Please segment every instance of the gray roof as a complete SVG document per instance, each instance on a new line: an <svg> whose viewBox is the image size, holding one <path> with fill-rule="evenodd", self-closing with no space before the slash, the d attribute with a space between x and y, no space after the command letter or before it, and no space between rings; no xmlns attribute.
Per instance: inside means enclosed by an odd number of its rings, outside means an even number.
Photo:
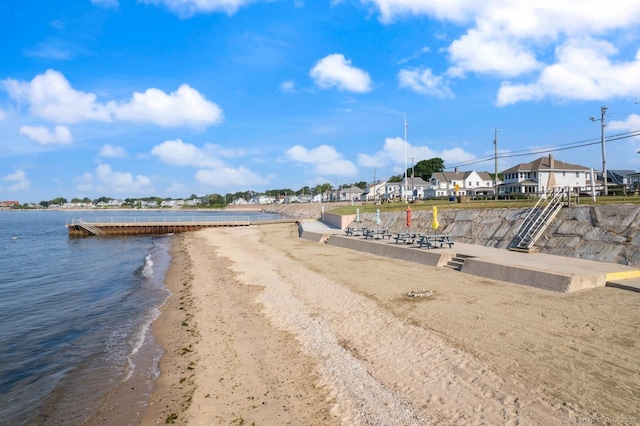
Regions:
<svg viewBox="0 0 640 426"><path fill-rule="evenodd" d="M431 176L432 180L434 178L440 181L450 182L451 181L462 181L464 180L473 173L473 171L453 172L449 172L446 171L442 172L436 172ZM483 181L491 181L492 179L487 171L482 172L476 172Z"/></svg>
<svg viewBox="0 0 640 426"><path fill-rule="evenodd" d="M571 164L555 159L550 154L550 156L537 159L529 163L521 163L502 172L503 174L509 173L535 171L588 171L590 168L583 166ZM551 167L551 159L553 162L553 167Z"/></svg>

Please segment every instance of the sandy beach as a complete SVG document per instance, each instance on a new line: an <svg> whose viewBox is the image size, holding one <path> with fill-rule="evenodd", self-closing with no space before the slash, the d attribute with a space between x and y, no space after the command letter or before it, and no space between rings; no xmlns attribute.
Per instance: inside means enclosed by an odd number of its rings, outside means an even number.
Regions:
<svg viewBox="0 0 640 426"><path fill-rule="evenodd" d="M455 271L385 258L299 239L296 225L283 224L233 228L208 229L175 237L167 283L172 294L153 330L166 351L160 363L161 373L142 424L239 425L362 425L497 424L640 423L640 355L638 333L640 326L640 294L612 288L601 288L565 294L475 277ZM415 289L431 289L432 297L412 299L405 294Z"/></svg>

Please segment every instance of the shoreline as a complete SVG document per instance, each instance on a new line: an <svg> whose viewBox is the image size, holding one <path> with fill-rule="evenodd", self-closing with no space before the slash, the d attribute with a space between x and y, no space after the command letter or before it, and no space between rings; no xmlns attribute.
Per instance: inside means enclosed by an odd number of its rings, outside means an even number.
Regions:
<svg viewBox="0 0 640 426"><path fill-rule="evenodd" d="M151 327L151 332L163 351L158 367L161 373L155 381L144 413L140 421L140 425L150 425L170 423L188 407L191 396L195 389L191 369L197 360L197 356L193 351L193 347L200 339L192 321L193 317L192 281L192 263L187 248L189 233L172 236L169 250L170 264L165 276L165 285L170 294L165 303L160 309L160 314Z"/></svg>
<svg viewBox="0 0 640 426"><path fill-rule="evenodd" d="M282 224L230 229L209 229L174 237L167 286L173 294L153 326L154 334L166 351L161 361L161 373L142 424L163 424L172 413L179 424L228 424L235 420L271 425L291 423L338 424L374 424L390 412L405 416L406 424L424 424L429 422L560 423L569 419L640 418L640 398L635 391L640 362L637 346L640 295L610 288L594 289L569 295L557 294L392 259L381 260L376 256L298 239L295 227ZM431 289L435 295L427 299L409 301L402 295L419 286Z"/></svg>

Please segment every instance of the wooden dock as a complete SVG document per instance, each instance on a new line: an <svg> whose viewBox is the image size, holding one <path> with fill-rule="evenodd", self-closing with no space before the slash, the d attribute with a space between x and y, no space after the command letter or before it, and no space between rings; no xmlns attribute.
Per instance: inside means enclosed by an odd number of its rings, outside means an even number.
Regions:
<svg viewBox="0 0 640 426"><path fill-rule="evenodd" d="M234 227L273 223L297 223L295 218L284 218L269 220L251 220L250 216L187 216L147 217L125 216L106 217L88 219L68 219L66 225L70 237L107 236L163 235L177 233L195 231L205 228L218 227Z"/></svg>

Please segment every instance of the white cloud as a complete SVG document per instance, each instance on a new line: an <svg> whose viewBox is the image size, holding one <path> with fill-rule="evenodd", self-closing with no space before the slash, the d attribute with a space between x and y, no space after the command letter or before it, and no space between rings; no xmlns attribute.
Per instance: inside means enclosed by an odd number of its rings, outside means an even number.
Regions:
<svg viewBox="0 0 640 426"><path fill-rule="evenodd" d="M414 146L407 142L406 145L406 158L405 155L405 141L401 138L386 138L382 149L373 155L363 154L358 154L358 164L363 167L386 168L391 166L395 172L404 173L405 161L412 158L418 161L427 160L433 158L442 158L446 164L454 164L467 161L476 158L473 154L467 152L460 148L446 149L439 151L435 151L426 146ZM411 167L411 163L407 163L407 167Z"/></svg>
<svg viewBox="0 0 640 426"><path fill-rule="evenodd" d="M195 179L202 184L213 187L220 188L234 188L240 190L249 187L253 187L267 183L264 177L255 173L244 167L234 168L224 166L215 168L198 170L195 175Z"/></svg>
<svg viewBox="0 0 640 426"><path fill-rule="evenodd" d="M31 82L27 82L8 79L2 82L12 99L30 104L30 111L33 116L43 118L62 123L74 123L87 120L111 121L109 106L96 104L96 95L75 90L61 73L53 70L48 70L43 74L37 75Z"/></svg>
<svg viewBox="0 0 640 426"><path fill-rule="evenodd" d="M441 76L435 76L430 69L421 70L401 70L398 75L399 83L400 87L406 87L423 94L436 96L441 98L448 97L453 97L453 94L446 84Z"/></svg>
<svg viewBox="0 0 640 426"><path fill-rule="evenodd" d="M630 62L612 62L610 58L618 52L611 43L590 39L570 40L556 49L557 63L544 68L537 81L529 84L516 84L504 81L499 90L496 103L500 106L512 104L520 101L539 100L548 97L562 99L601 100L629 96L640 96L640 81L637 77L640 73L640 49L636 54L635 60Z"/></svg>
<svg viewBox="0 0 640 426"><path fill-rule="evenodd" d="M331 54L320 60L309 73L317 86L323 89L329 89L335 87L341 90L359 93L364 93L372 90L372 82L367 72L351 66L351 60L346 60L342 54Z"/></svg>
<svg viewBox="0 0 640 426"><path fill-rule="evenodd" d="M99 103L95 94L75 90L62 74L53 70L48 70L43 74L38 75L30 82L7 79L1 82L13 100L29 105L31 114L35 117L43 118L60 123L74 123L91 120L110 122L116 120L149 123L164 127L178 127L182 126L199 128L220 123L223 116L222 111L216 104L209 101L196 90L185 84L181 85L176 92L168 94L156 88L147 89L144 93L134 92L131 100L118 103L111 101L107 103Z"/></svg>
<svg viewBox="0 0 640 426"><path fill-rule="evenodd" d="M144 3L164 6L181 17L187 18L200 13L204 13L223 12L231 15L237 12L242 7L249 5L259 0L138 0Z"/></svg>
<svg viewBox="0 0 640 426"><path fill-rule="evenodd" d="M289 81L285 81L280 84L280 90L285 93L291 93L295 91L296 85L295 87L295 82L291 80L287 80Z"/></svg>
<svg viewBox="0 0 640 426"><path fill-rule="evenodd" d="M153 187L149 178L143 175L134 175L130 173L112 171L112 167L107 164L99 164L96 169L95 174L85 173L78 181L77 189L82 192L90 192L104 194L148 195L153 191Z"/></svg>
<svg viewBox="0 0 640 426"><path fill-rule="evenodd" d="M336 148L326 145L321 145L310 150L300 145L296 145L286 151L285 155L288 160L293 162L311 166L309 172L317 174L337 176L344 176L348 177L357 175L357 168L351 161L345 160L341 154L334 149Z"/></svg>
<svg viewBox="0 0 640 426"><path fill-rule="evenodd" d="M215 104L210 102L196 90L183 83L176 92L168 94L158 89L148 89L143 93L135 92L131 101L127 103L120 104L115 111L115 117L121 120L139 122L149 122L164 127L175 127L179 126L200 127L220 123L223 117L221 109Z"/></svg>
<svg viewBox="0 0 640 426"><path fill-rule="evenodd" d="M6 117L6 113L2 110L0 108L0 121L3 121Z"/></svg>
<svg viewBox="0 0 640 426"><path fill-rule="evenodd" d="M612 120L607 123L608 128L615 128L616 130L620 130L637 131L640 127L640 114L631 114L624 120Z"/></svg>
<svg viewBox="0 0 640 426"><path fill-rule="evenodd" d="M56 125L52 133L47 127L41 126L25 126L27 125L21 127L19 133L26 136L31 139L34 140L43 145L64 144L68 144L72 142L72 138L70 130L66 126Z"/></svg>
<svg viewBox="0 0 640 426"><path fill-rule="evenodd" d="M614 5L596 0L587 0L579 2L546 0L535 2L512 0L492 0L480 1L470 0L429 2L417 0L360 0L379 10L381 21L389 23L399 18L414 15L426 15L435 20L453 22L465 32L446 48L450 65L444 76L461 79L471 72L491 77L506 78L513 80L503 83L498 96L497 105L555 97L562 99L607 99L613 97L638 96L638 79L631 76L638 75L638 56L620 55L616 50L603 45L615 43L637 44L637 23L640 19L640 3L636 0L617 0ZM552 50L558 43L560 47L554 56Z"/></svg>
<svg viewBox="0 0 640 426"><path fill-rule="evenodd" d="M105 158L124 158L129 157L125 149L121 147L115 146L108 144L102 146L99 152L98 156Z"/></svg>
<svg viewBox="0 0 640 426"><path fill-rule="evenodd" d="M467 34L452 43L449 48L450 60L455 64L447 73L453 76L462 76L467 72L471 72L509 77L523 74L536 69L539 65L534 55L515 40L501 35L494 36L471 29Z"/></svg>
<svg viewBox="0 0 640 426"><path fill-rule="evenodd" d="M159 160L166 164L178 166L209 167L218 168L222 167L224 163L219 157L220 153L230 155L220 147L212 144L206 144L201 148L192 144L186 143L179 139L175 140L168 140L152 148L151 154L157 156Z"/></svg>
<svg viewBox="0 0 640 426"><path fill-rule="evenodd" d="M8 190L14 192L28 190L30 186L30 182L28 178L26 173L22 170L19 169L14 172L10 174L3 176L0 180L8 183Z"/></svg>

